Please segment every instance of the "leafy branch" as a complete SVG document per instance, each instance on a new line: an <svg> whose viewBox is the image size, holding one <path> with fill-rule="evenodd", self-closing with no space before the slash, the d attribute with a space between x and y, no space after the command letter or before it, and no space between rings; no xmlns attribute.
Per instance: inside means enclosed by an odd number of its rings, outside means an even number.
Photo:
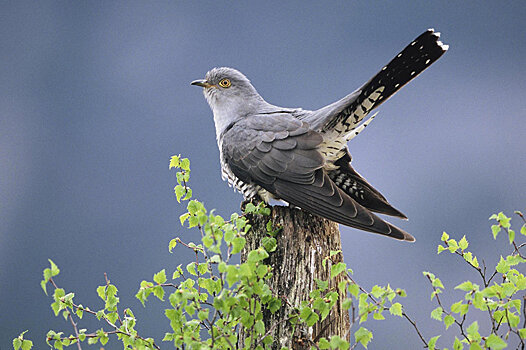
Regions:
<svg viewBox="0 0 526 350"><path fill-rule="evenodd" d="M450 305L449 312L438 296L446 289L440 279L430 272L424 272L433 289L431 299L436 298L438 307L432 311L431 317L444 323L446 330L454 323L458 326L462 339L455 338L453 349L462 349L466 343L470 349L502 349L508 346L512 335L516 336L518 343L516 349L524 349L526 334L526 314L524 302L526 295L526 277L515 267L526 262L526 260L520 251L526 244L516 242L515 232L511 227L511 219L502 213L491 215L490 219L497 222L490 227L495 240L500 232L505 232L509 242L513 249L505 258L501 256L499 262L490 272L483 260L483 269L479 265L477 257L468 251L469 243L464 235L458 242L446 233L442 234L441 240L443 244L438 246L438 254L448 251L452 254L462 257L465 262L477 271L482 282L482 287L468 280L454 287L465 292L464 299ZM468 328L464 327L468 312L473 308L486 313L492 328L480 334L478 321L474 321ZM515 212L524 222L520 230L521 235L526 236L526 221L521 212ZM429 345L429 349L434 349L438 336ZM524 319L520 329L519 326L521 314ZM496 276L502 280L501 284L495 281ZM508 327L501 327L504 323Z"/></svg>
<svg viewBox="0 0 526 350"><path fill-rule="evenodd" d="M136 297L145 307L150 295L168 304L164 312L171 328L162 339L177 349L270 349L273 343L272 336L277 327L292 326L292 333L299 332L303 346L318 349L354 349L360 346L367 348L373 338L373 333L362 325L369 320L384 320L387 313L408 320L426 349L435 349L440 335L426 339L414 320L405 311L398 299L407 295L403 289L376 285L369 290L358 284L346 264L337 258L341 251L332 251L321 263L329 275L329 280L316 280L316 288L310 291L308 299L294 305L285 297L279 295L267 284L273 269L264 262L277 249L276 229L270 220L259 247L249 252L244 263L233 263L232 259L242 251L246 244L246 236L251 230L249 219L251 215L269 215L271 210L262 204L247 203L242 214L233 213L228 220L206 209L203 203L193 198L190 186L190 160L175 155L170 161L170 169L175 169L177 182L174 193L178 202L186 202L186 212L180 216L181 225L189 229L195 228L199 231L200 243L186 242L177 237L169 241L168 248L170 253L179 248L191 250L195 257L190 263L178 265L169 273L164 269L154 274L152 280L141 282ZM437 307L430 313L432 318L444 323L446 331L454 324L460 338L454 337L453 350L461 350L467 345L470 350L485 349L503 349L515 338L518 342L516 349L525 349L526 325L526 278L517 268L526 261L523 251L526 242L518 242L509 218L501 213L490 216L496 223L490 227L495 239L501 232L505 233L513 251L501 259L495 267L488 270L483 259L481 267L477 258L468 250L469 244L465 236L457 241L444 232L437 253L447 251L459 257L476 271L481 280L481 286L468 280L454 287L465 293L462 299L447 307L439 294L446 291L442 281L431 272L423 272L432 287L431 300L436 299ZM105 283L97 288L97 293L105 304L98 312L74 302L74 293L67 293L56 284L55 278L60 271L55 263L49 259L50 267L45 269L41 287L47 295L48 283L53 287L53 301L51 307L57 317L60 313L74 331L69 335L51 330L47 335L47 344L57 350L71 345L81 350L81 342L106 344L112 335L122 341L125 349L160 349L153 339L141 337L135 329L136 320L130 308L119 313L117 290L104 273ZM351 325L346 336L322 336L331 323L331 314L338 304L349 312ZM84 313L96 317L105 326L91 333L79 327ZM489 317L489 329L481 330L477 321L466 325L467 315L476 309ZM263 322L263 312L277 313L284 303L292 312L270 325ZM14 349L30 350L34 344L23 337L27 330L12 341ZM519 234L526 237L526 220L521 212L516 212L523 222ZM309 333L313 326L324 320L326 326L315 334ZM239 344L239 333L242 329L246 335L244 344ZM329 281L337 278L339 282L332 287ZM352 331L353 341L348 343L347 337Z"/></svg>

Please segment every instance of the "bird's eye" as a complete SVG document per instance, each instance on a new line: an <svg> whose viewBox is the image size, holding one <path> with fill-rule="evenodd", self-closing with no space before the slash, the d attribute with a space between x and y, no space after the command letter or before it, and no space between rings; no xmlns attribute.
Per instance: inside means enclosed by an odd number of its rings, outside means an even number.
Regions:
<svg viewBox="0 0 526 350"><path fill-rule="evenodd" d="M220 86L224 88L229 88L231 86L231 82L230 80L225 78L226 79L222 79L219 83L219 87Z"/></svg>

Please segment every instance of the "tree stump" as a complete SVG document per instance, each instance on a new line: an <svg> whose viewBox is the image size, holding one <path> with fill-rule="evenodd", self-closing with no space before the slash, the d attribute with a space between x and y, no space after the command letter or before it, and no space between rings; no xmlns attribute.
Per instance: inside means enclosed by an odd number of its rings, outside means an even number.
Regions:
<svg viewBox="0 0 526 350"><path fill-rule="evenodd" d="M261 243L261 239L266 236L266 224L270 219L275 227L282 227L281 231L276 235L277 248L264 262L273 268L273 275L268 283L272 291L282 299L282 306L276 313L264 312L263 319L267 331L274 326L272 335L274 342L271 349L280 349L284 347L291 349L307 349L321 337L327 337L337 335L346 340L350 341L350 322L348 310L342 308L342 295L327 318L302 332L297 326L293 335L291 322L283 322L289 315L294 307L298 307L303 300L309 300L309 293L318 287L314 279L326 281L330 280L330 268L332 264L342 261L342 254L335 254L324 268L321 262L333 251L341 250L341 241L339 229L337 224L299 209L281 206L273 206L271 216L255 216L250 219L252 229L246 237L247 242L241 257L242 261L246 261L248 252L259 247ZM329 282L329 289L337 290L337 284L345 278L340 275ZM244 333L239 334L239 344L244 344Z"/></svg>

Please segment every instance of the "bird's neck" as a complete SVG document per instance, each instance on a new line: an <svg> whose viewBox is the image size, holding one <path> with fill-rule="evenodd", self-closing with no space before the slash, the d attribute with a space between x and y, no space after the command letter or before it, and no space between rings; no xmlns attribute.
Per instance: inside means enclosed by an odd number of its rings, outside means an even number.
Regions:
<svg viewBox="0 0 526 350"><path fill-rule="evenodd" d="M278 108L268 103L262 98L258 96L260 98L254 98L236 101L235 103L231 100L226 103L221 103L221 101L213 101L216 103L211 103L210 106L213 112L216 131L216 137L219 144L219 142L221 137L227 129L240 120L248 116L267 112Z"/></svg>

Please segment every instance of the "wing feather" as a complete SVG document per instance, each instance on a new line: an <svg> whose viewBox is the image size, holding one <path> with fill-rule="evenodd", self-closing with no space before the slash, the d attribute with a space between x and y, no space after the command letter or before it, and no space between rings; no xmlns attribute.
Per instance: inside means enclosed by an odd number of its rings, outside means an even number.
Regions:
<svg viewBox="0 0 526 350"><path fill-rule="evenodd" d="M323 141L321 134L310 129L308 124L300 121L289 114L273 114L246 117L235 124L222 137L222 150L223 156L233 173L243 181L257 184L274 195L292 204L333 221L349 226L399 239L413 241L413 237L404 231L386 222L358 203L336 185L323 168L325 161L318 148Z"/></svg>

